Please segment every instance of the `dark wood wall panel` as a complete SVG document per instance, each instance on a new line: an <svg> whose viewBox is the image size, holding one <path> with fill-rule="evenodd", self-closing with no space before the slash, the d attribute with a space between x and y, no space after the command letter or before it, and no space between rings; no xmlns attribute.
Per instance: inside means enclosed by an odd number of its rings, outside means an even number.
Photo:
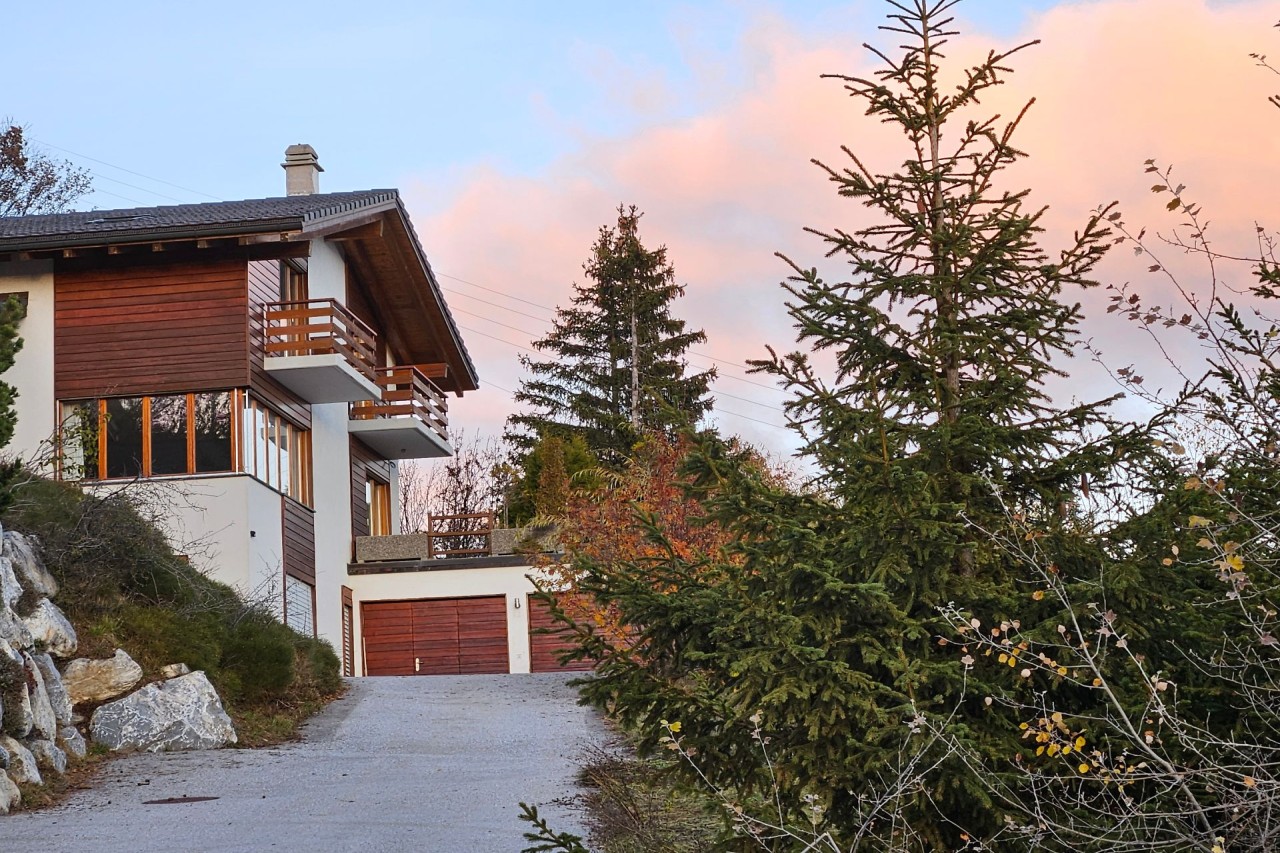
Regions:
<svg viewBox="0 0 1280 853"><path fill-rule="evenodd" d="M175 264L97 269L57 269L55 273L55 394L60 400L101 396L227 389L248 384L248 335L244 320L248 299L245 261L227 260L203 264Z"/></svg>
<svg viewBox="0 0 1280 853"><path fill-rule="evenodd" d="M382 482L391 483L392 463L376 454L362 442L354 437L350 440L353 537L368 536L370 532L365 487L367 477L371 475ZM392 510L397 511L393 505Z"/></svg>
<svg viewBox="0 0 1280 853"><path fill-rule="evenodd" d="M285 573L304 581L314 586L316 558L315 539L314 512L289 497L282 497L283 505L283 559Z"/></svg>
<svg viewBox="0 0 1280 853"><path fill-rule="evenodd" d="M248 333L250 389L261 399L296 425L305 429L311 428L311 409L307 403L274 379L264 368L264 342L263 311L266 304L279 301L280 260L264 260L248 262Z"/></svg>

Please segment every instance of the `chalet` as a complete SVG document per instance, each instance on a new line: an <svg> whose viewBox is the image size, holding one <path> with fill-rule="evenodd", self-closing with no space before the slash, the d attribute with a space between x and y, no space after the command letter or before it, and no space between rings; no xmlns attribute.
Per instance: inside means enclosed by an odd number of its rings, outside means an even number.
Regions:
<svg viewBox="0 0 1280 853"><path fill-rule="evenodd" d="M329 640L341 652L346 675L526 671L549 656L529 634L528 569L519 558L473 547L476 554L440 556L439 539L399 536L399 466L406 461L451 456L446 399L478 388L478 374L396 190L320 193L318 160L311 146L293 145L285 152L286 196L251 200L0 218L0 294L20 294L27 304L23 350L5 378L19 391L17 432L6 452L45 462L52 473L96 489L130 483L165 502L168 535L200 567L248 595L271 600L286 624Z"/></svg>

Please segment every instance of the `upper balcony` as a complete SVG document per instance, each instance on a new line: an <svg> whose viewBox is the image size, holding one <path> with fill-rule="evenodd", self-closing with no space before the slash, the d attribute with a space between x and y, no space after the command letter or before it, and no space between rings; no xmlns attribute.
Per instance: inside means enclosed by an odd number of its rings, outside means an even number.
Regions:
<svg viewBox="0 0 1280 853"><path fill-rule="evenodd" d="M447 401L442 391L414 365L375 369L374 374L381 391L379 400L372 402L358 402L352 405L348 430L384 458L389 459L434 458L452 456L453 449L448 439Z"/></svg>
<svg viewBox="0 0 1280 853"><path fill-rule="evenodd" d="M307 301L270 303L264 307L264 366L271 376L310 403L378 401L382 393L376 378L376 335L367 325L335 299L316 299Z"/></svg>

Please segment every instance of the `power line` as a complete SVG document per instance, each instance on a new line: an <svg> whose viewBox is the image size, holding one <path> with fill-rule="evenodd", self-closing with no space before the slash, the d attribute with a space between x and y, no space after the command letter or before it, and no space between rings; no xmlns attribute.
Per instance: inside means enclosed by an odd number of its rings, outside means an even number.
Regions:
<svg viewBox="0 0 1280 853"><path fill-rule="evenodd" d="M512 295L503 291L460 278L446 273L437 273L441 276L489 292L535 307L554 312L554 309L544 305Z"/></svg>
<svg viewBox="0 0 1280 853"><path fill-rule="evenodd" d="M465 331L498 341L513 347L535 355L539 353L527 347L511 342L499 337L475 330L459 324L459 328Z"/></svg>
<svg viewBox="0 0 1280 853"><path fill-rule="evenodd" d="M67 153L79 158L110 167L151 181L169 186L219 201L224 200L217 196L150 176L101 160L37 139L32 140L43 146Z"/></svg>

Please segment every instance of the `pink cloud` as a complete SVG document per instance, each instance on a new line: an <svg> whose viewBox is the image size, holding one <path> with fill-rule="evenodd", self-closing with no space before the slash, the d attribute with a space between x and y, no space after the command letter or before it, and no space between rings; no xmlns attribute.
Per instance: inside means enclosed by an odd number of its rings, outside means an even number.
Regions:
<svg viewBox="0 0 1280 853"><path fill-rule="evenodd" d="M871 61L858 45L868 38L884 44L883 34L833 33L821 40L803 40L777 15L760 17L738 46L750 79L727 87L721 69L693 67L706 91L718 93L696 116L667 120L650 117L642 129L621 138L580 135L578 146L536 177L520 176L483 166L450 176L440 197L441 177L424 176L406 191L411 208L431 210L417 222L438 270L547 307L566 303L596 231L623 201L646 210L641 232L649 244L665 243L687 292L676 312L710 336L699 352L738 363L762 355L766 342L786 351L795 345L779 282L789 271L773 254L779 251L836 279L844 270L803 227L856 227L867 215L852 202L838 198L810 158L842 166L841 144L850 146L876 168L893 169L905 155L891 132L867 119L835 81L817 79L822 72L869 73ZM1274 4L1251 0L1225 5L1204 0L1101 0L1063 4L1033 19L1019 39L999 39L968 31L949 47L956 68L995 48L1038 37L1043 43L1014 57L1015 73L986 107L1009 117L1032 95L1037 99L1017 141L1032 157L1011 172L1011 185L1033 187L1032 203L1050 205L1048 244L1055 247L1101 203L1121 199L1129 222L1164 229L1172 224L1141 165L1148 156L1176 164L1176 174L1213 219L1226 247L1247 250L1255 218L1276 224L1280 164L1273 142L1278 114L1265 101L1280 83L1247 56L1273 47ZM529 336L490 321L541 334L547 323L478 302L479 298L540 317L547 311L445 279L462 326L527 346ZM516 348L467 332L483 378L511 390L519 380ZM512 407L507 394L494 388L456 402L454 419L494 432ZM781 424L780 394L727 378L717 388L763 405L723 398L723 409ZM1084 299L1091 318L1085 332L1109 341L1116 364L1141 356L1132 334L1104 318L1104 299L1095 292ZM645 83L611 65L608 76L647 117L669 82ZM723 426L776 449L792 446L792 439L753 421L725 416ZM1155 289L1133 256L1119 250L1107 261L1105 276Z"/></svg>

